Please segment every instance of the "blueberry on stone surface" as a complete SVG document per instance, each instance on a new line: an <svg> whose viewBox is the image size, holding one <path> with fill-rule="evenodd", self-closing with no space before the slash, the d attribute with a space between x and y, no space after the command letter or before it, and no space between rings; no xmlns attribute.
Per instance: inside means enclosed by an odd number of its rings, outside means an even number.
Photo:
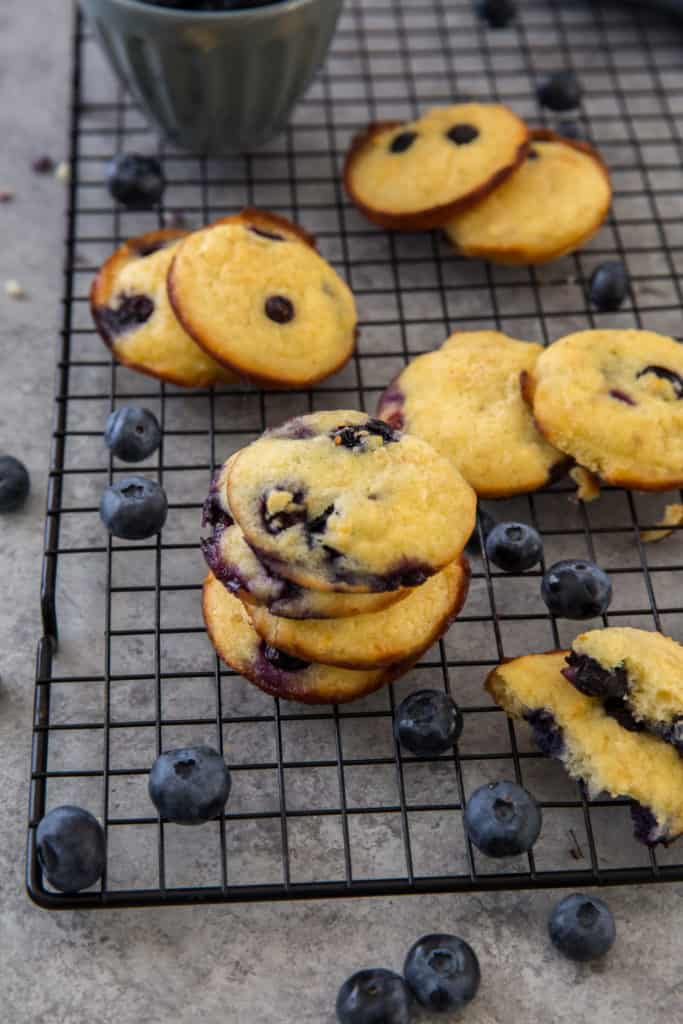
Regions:
<svg viewBox="0 0 683 1024"><path fill-rule="evenodd" d="M24 464L14 457L9 455L0 455L0 513L15 511L23 505L27 498L30 490L30 477Z"/></svg>
<svg viewBox="0 0 683 1024"><path fill-rule="evenodd" d="M397 741L413 755L427 757L440 755L451 749L462 732L463 726L462 715L451 697L443 691L424 689L411 694L403 700L396 712L394 730Z"/></svg>
<svg viewBox="0 0 683 1024"><path fill-rule="evenodd" d="M508 522L496 525L487 536L486 543L486 551L488 559L499 568L507 572L522 572L529 569L541 560L543 553L543 544L539 533L532 527L524 523Z"/></svg>
<svg viewBox="0 0 683 1024"><path fill-rule="evenodd" d="M565 111L575 108L579 105L581 97L581 86L576 74L570 70L564 70L548 75L539 82L537 92L539 102L542 106L555 111Z"/></svg>
<svg viewBox="0 0 683 1024"><path fill-rule="evenodd" d="M616 935L614 918L608 906L600 899L594 896L575 893L561 900L554 908L549 919L549 932L551 940L558 950L570 959L579 962L587 962L603 957L613 945Z"/></svg>
<svg viewBox="0 0 683 1024"><path fill-rule="evenodd" d="M35 837L37 856L47 880L54 888L67 893L73 893L92 886L103 874L106 860L104 832L101 826L92 814L77 806L64 805L53 809L38 824Z"/></svg>
<svg viewBox="0 0 683 1024"><path fill-rule="evenodd" d="M472 843L485 855L493 858L515 856L530 850L540 834L542 819L541 810L534 798L522 787L513 782L501 781L482 786L473 793L466 805L464 818L466 831Z"/></svg>
<svg viewBox="0 0 683 1024"><path fill-rule="evenodd" d="M152 536L161 530L166 520L168 508L166 495L162 487L156 482L140 476L128 476L111 485L104 491L100 504L100 514L103 524L114 537L130 540L141 540Z"/></svg>
<svg viewBox="0 0 683 1024"><path fill-rule="evenodd" d="M408 986L400 975L385 969L376 968L358 971L343 983L339 991L336 1002L336 1013L339 1024L409 1024L414 1018L415 1004Z"/></svg>
<svg viewBox="0 0 683 1024"><path fill-rule="evenodd" d="M589 297L592 304L601 312L609 312L616 311L622 304L628 293L629 277L625 265L620 261L606 261L595 268L590 279Z"/></svg>
<svg viewBox="0 0 683 1024"><path fill-rule="evenodd" d="M612 586L609 576L593 562L581 560L563 560L550 567L543 577L541 587L541 596L552 615L574 620L582 620L594 618L605 613L611 601L612 595Z"/></svg>
<svg viewBox="0 0 683 1024"><path fill-rule="evenodd" d="M104 434L105 442L113 455L126 462L140 462L157 450L161 440L161 429L157 418L150 410L133 406L125 406L111 412L107 420Z"/></svg>
<svg viewBox="0 0 683 1024"><path fill-rule="evenodd" d="M511 0L478 0L476 7L477 12L481 18L487 22L490 27L495 28L502 28L507 26L515 18L516 12L516 4Z"/></svg>
<svg viewBox="0 0 683 1024"><path fill-rule="evenodd" d="M419 1003L425 1008L434 1012L455 1012L471 1002L478 990L480 982L480 969L477 956L467 942L456 936L447 934L430 934L419 939L409 951L404 966L404 974L406 981Z"/></svg>
<svg viewBox="0 0 683 1024"><path fill-rule="evenodd" d="M106 179L110 194L123 205L132 209L148 209L153 207L161 200L166 183L162 167L158 160L153 157L136 154L117 154L107 166Z"/></svg>
<svg viewBox="0 0 683 1024"><path fill-rule="evenodd" d="M148 788L150 797L161 817L182 825L199 825L222 814L232 787L230 773L220 754L206 745L171 750L161 754L154 763L150 771Z"/></svg>

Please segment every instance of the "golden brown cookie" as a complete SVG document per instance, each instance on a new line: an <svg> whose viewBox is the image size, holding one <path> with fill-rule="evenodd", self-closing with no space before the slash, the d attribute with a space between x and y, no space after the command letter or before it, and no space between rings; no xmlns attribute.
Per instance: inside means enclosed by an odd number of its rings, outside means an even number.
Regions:
<svg viewBox="0 0 683 1024"><path fill-rule="evenodd" d="M545 349L525 382L525 395L532 400L535 422L548 441L605 481L614 485L643 490L666 490L683 485L683 346L671 338L643 330L588 330L566 336Z"/></svg>
<svg viewBox="0 0 683 1024"><path fill-rule="evenodd" d="M344 183L349 197L367 218L383 227L407 230L421 230L443 225L459 210L468 206L502 183L524 159L528 145L528 127L512 111L502 105L467 103L431 109L414 122L385 122L372 125L354 140L345 162Z"/></svg>
<svg viewBox="0 0 683 1024"><path fill-rule="evenodd" d="M271 645L295 657L352 668L369 668L416 659L443 634L459 613L467 597L470 573L468 561L462 556L411 592L405 599L381 611L342 619L294 621L273 616L263 607L249 606L248 612L255 629Z"/></svg>
<svg viewBox="0 0 683 1024"><path fill-rule="evenodd" d="M93 283L90 296L91 311L98 332L120 363L140 372L181 386L197 388L210 387L218 383L236 384L240 379L211 358L200 348L180 325L168 301L166 286L166 277L179 240L187 236L187 232L172 228L148 233L125 242L103 265Z"/></svg>
<svg viewBox="0 0 683 1024"><path fill-rule="evenodd" d="M336 372L349 360L355 345L357 317L353 295L343 280L316 251L309 236L282 219L261 211L246 211L190 235L179 245L168 275L168 294L176 315L190 335L215 360L250 379L273 387L306 387Z"/></svg>
<svg viewBox="0 0 683 1024"><path fill-rule="evenodd" d="M531 135L532 143L525 160L506 181L474 205L458 213L445 224L445 232L453 243L465 256L482 258L501 264L537 264L556 259L577 249L596 233L607 215L612 195L608 171L598 153L587 144L563 138L547 130L534 130Z"/></svg>
<svg viewBox="0 0 683 1024"><path fill-rule="evenodd" d="M455 332L440 348L413 359L381 396L377 415L396 428L420 437L451 460L480 497L497 498L535 490L556 477L567 457L548 443L538 431L520 389L520 373L532 370L543 349L541 345L516 340L496 331Z"/></svg>
<svg viewBox="0 0 683 1024"><path fill-rule="evenodd" d="M410 668L410 663L367 670L353 670L298 660L266 644L254 629L243 604L209 573L204 583L203 594L203 613L210 639L220 658L227 664L261 689L275 697L312 704L342 703L361 698L396 679Z"/></svg>

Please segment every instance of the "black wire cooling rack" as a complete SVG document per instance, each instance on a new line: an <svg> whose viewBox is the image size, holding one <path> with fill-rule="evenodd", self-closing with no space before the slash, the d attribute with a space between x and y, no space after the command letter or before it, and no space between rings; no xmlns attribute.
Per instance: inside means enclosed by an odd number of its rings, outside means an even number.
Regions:
<svg viewBox="0 0 683 1024"><path fill-rule="evenodd" d="M677 23L647 7L529 0L510 29L492 31L478 20L468 0L347 0L329 60L286 131L262 152L218 161L159 147L169 182L162 210L135 215L114 207L103 186L103 162L118 150L157 151L157 145L140 113L116 86L80 18L75 24L70 186L64 295L42 583L44 634L38 647L28 860L28 892L44 908L97 907L683 880L683 844L651 851L634 842L626 802L593 799L532 749L525 726L512 725L481 690L484 676L501 658L568 645L579 626L550 619L538 595L541 570L514 577L495 572L477 557L465 613L403 682L347 707L317 709L273 701L219 664L206 638L200 612L199 510L214 467L265 428L292 414L323 407L373 407L382 388L411 356L438 345L454 328L497 327L515 336L547 342L571 330L602 325L638 326L680 335L683 204L681 173L683 114L682 36ZM301 221L356 290L362 327L357 355L346 369L310 393L227 390L186 392L113 365L90 322L86 295L96 267L121 240L182 217L195 226L249 204L269 208ZM575 67L584 85L584 100L573 126L599 146L611 169L615 195L610 221L582 252L542 268L502 269L459 259L438 234L394 235L371 227L350 206L340 185L340 168L350 137L370 119L411 117L420 108L466 96L504 100L534 124L559 124L536 106L535 81L543 71ZM646 546L639 532L657 521L666 499L609 489L592 505L575 502L567 481L528 497L489 504L495 516L525 518L544 534L546 564L562 557L595 557L613 576L615 596L607 622L658 628L683 641L683 534ZM162 482L170 498L169 522L157 541L127 545L104 534L97 512L101 490L128 467L110 462L101 433L109 409L131 399L155 410L163 427L163 446L142 470ZM221 748L234 776L226 817L195 830L160 822L146 794L148 768L161 749L201 741ZM34 828L47 809L71 801L97 814L106 830L108 860L103 884L77 896L61 896L44 883L35 853ZM508 861L488 861L467 844L461 813L467 795L482 782L512 776L528 787L543 805L544 829L532 855ZM448 687L464 710L465 730L455 753L428 762L403 755L392 740L392 710L405 693L424 686ZM627 261L631 276L631 297L618 314L599 316L586 303L586 282L594 265L613 256Z"/></svg>

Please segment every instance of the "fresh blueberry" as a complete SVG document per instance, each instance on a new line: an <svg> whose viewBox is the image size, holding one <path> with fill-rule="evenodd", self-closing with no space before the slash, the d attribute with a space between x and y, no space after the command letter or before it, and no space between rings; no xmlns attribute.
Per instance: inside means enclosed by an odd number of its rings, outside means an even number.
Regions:
<svg viewBox="0 0 683 1024"><path fill-rule="evenodd" d="M430 934L417 941L409 951L404 966L404 974L406 981L419 1003L429 1010L437 1012L457 1011L473 1000L478 990L480 982L480 969L478 959L472 948L463 940L450 934Z"/></svg>
<svg viewBox="0 0 683 1024"><path fill-rule="evenodd" d="M166 495L162 487L157 483L142 476L132 475L124 478L108 487L103 493L100 504L100 514L103 524L114 536L128 540L140 540L145 539L159 532L166 521L168 506Z"/></svg>
<svg viewBox="0 0 683 1024"><path fill-rule="evenodd" d="M480 0L476 5L476 9L481 18L487 22L490 27L497 28L502 28L507 26L514 18L516 14L516 6L513 0Z"/></svg>
<svg viewBox="0 0 683 1024"><path fill-rule="evenodd" d="M477 523L466 545L465 549L466 553L476 556L481 554L480 533L480 529L485 542L490 532L496 525L496 520L482 507L478 505L477 514Z"/></svg>
<svg viewBox="0 0 683 1024"><path fill-rule="evenodd" d="M198 746L170 750L160 755L151 768L148 788L150 797L161 817L182 825L197 825L214 818L222 812L230 794L231 780L229 771L218 751L205 746Z"/></svg>
<svg viewBox="0 0 683 1024"><path fill-rule="evenodd" d="M413 1020L414 1002L409 989L400 975L386 969L377 968L360 971L351 976L340 988L336 1003L336 1014L340 1024L408 1024Z"/></svg>
<svg viewBox="0 0 683 1024"><path fill-rule="evenodd" d="M443 691L423 689L412 694L403 700L396 712L394 728L396 738L412 755L428 757L439 755L452 748L463 730L463 718L453 699Z"/></svg>
<svg viewBox="0 0 683 1024"><path fill-rule="evenodd" d="M594 618L605 613L610 604L612 596L612 585L609 577L596 563L580 560L565 560L556 563L548 569L541 582L541 596L552 615L573 620L582 620Z"/></svg>
<svg viewBox="0 0 683 1024"><path fill-rule="evenodd" d="M487 856L495 858L516 856L529 850L534 844L541 830L542 818L541 810L534 798L522 787L513 782L500 781L482 786L473 793L466 805L464 818L467 834L474 845Z"/></svg>
<svg viewBox="0 0 683 1024"><path fill-rule="evenodd" d="M30 488L30 478L26 468L22 462L10 455L0 455L0 513L14 511L24 504L28 496Z"/></svg>
<svg viewBox="0 0 683 1024"><path fill-rule="evenodd" d="M106 424L104 436L105 442L114 455L123 461L135 463L144 460L160 447L161 431L157 418L150 410L133 406L124 406L110 413Z"/></svg>
<svg viewBox="0 0 683 1024"><path fill-rule="evenodd" d="M154 207L160 200L163 194L166 182L162 168L158 160L153 157L136 154L118 154L108 165L106 175L108 187L112 197L127 207L134 209L148 209Z"/></svg>
<svg viewBox="0 0 683 1024"><path fill-rule="evenodd" d="M507 572L522 572L529 569L541 560L543 553L543 545L540 535L534 528L523 523L508 522L498 524L489 534L486 540L486 551L488 559L499 568Z"/></svg>
<svg viewBox="0 0 683 1024"><path fill-rule="evenodd" d="M578 107L581 96L581 86L576 74L570 70L565 70L549 74L539 82L537 92L538 98L541 105L555 111L566 111Z"/></svg>
<svg viewBox="0 0 683 1024"><path fill-rule="evenodd" d="M621 261L608 261L597 266L591 275L589 293L590 301L600 312L615 312L622 304L628 292L629 278L626 268Z"/></svg>
<svg viewBox="0 0 683 1024"><path fill-rule="evenodd" d="M583 894L575 893L561 900L554 908L549 919L549 932L552 943L569 959L580 962L592 961L605 955L613 945L616 935L614 918L608 906L599 898Z"/></svg>
<svg viewBox="0 0 683 1024"><path fill-rule="evenodd" d="M49 883L58 890L69 893L77 892L94 884L103 874L106 860L104 832L98 821L88 811L76 806L63 805L53 809L37 825L35 840L38 859Z"/></svg>

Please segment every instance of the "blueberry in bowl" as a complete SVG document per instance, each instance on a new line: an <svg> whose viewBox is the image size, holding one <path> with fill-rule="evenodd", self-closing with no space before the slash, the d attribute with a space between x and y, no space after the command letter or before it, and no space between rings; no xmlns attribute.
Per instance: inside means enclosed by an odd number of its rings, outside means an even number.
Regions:
<svg viewBox="0 0 683 1024"><path fill-rule="evenodd" d="M415 1005L411 992L401 976L391 971L380 968L360 970L346 980L339 990L336 1002L336 1013L339 1024L409 1024L414 1018Z"/></svg>
<svg viewBox="0 0 683 1024"><path fill-rule="evenodd" d="M105 442L113 455L125 462L135 463L144 460L158 449L161 439L161 429L157 418L150 410L133 406L124 406L111 412L107 420L104 435Z"/></svg>
<svg viewBox="0 0 683 1024"><path fill-rule="evenodd" d="M16 511L26 502L30 489L30 478L27 470L23 463L11 455L0 455L0 513Z"/></svg>
<svg viewBox="0 0 683 1024"><path fill-rule="evenodd" d="M472 1001L478 990L480 982L480 969L478 959L472 948L461 938L448 934L430 934L417 941L410 950L404 963L404 975L407 983L420 1005L433 1012L456 1012Z"/></svg>
<svg viewBox="0 0 683 1024"><path fill-rule="evenodd" d="M229 770L220 754L206 745L175 749L162 753L154 763L150 771L148 789L150 797L161 817L180 825L199 825L216 817L222 813L230 795L231 779Z"/></svg>
<svg viewBox="0 0 683 1024"><path fill-rule="evenodd" d="M486 537L486 551L489 561L505 572L522 572L531 568L541 560L543 553L543 545L540 535L533 527L517 522L504 522L496 525Z"/></svg>
<svg viewBox="0 0 683 1024"><path fill-rule="evenodd" d="M411 694L403 700L396 712L394 726L396 740L407 750L416 756L429 757L441 755L450 749L462 733L463 725L463 717L453 699L443 691L424 689Z"/></svg>
<svg viewBox="0 0 683 1024"><path fill-rule="evenodd" d="M167 518L168 504L165 492L159 484L144 477L132 475L124 478L106 488L100 501L100 517L107 530L115 537L128 540L140 540L149 538L160 531L163 527Z"/></svg>
<svg viewBox="0 0 683 1024"><path fill-rule="evenodd" d="M112 197L123 205L131 209L151 209L160 201L164 192L166 183L162 167L155 157L123 153L115 156L107 166L106 175L107 186Z"/></svg>
<svg viewBox="0 0 683 1024"><path fill-rule="evenodd" d="M43 817L36 830L35 839L37 856L47 881L55 888L66 893L74 893L87 888L97 882L104 872L106 858L104 832L100 824L92 814L78 806L64 805L55 808Z"/></svg>
<svg viewBox="0 0 683 1024"><path fill-rule="evenodd" d="M589 962L605 956L615 942L616 932L614 918L608 906L599 898L583 894L576 893L566 897L555 906L549 918L548 927L551 940L557 949L570 959L579 962Z"/></svg>
<svg viewBox="0 0 683 1024"><path fill-rule="evenodd" d="M543 577L541 585L541 596L552 615L574 620L582 620L594 618L604 614L610 605L612 597L612 586L609 576L594 562L580 560L563 560L550 567Z"/></svg>
<svg viewBox="0 0 683 1024"><path fill-rule="evenodd" d="M473 793L466 805L464 817L466 831L471 842L485 855L494 858L517 856L531 849L540 834L542 822L541 808L528 791L514 782L500 781L482 786Z"/></svg>

